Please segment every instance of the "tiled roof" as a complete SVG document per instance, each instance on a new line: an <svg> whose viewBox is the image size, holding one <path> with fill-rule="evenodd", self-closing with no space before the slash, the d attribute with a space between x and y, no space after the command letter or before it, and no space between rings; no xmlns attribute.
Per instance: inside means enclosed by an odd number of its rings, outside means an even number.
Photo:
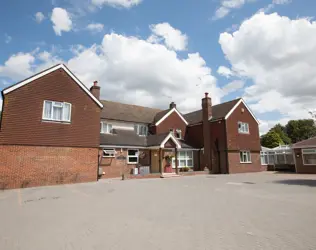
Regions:
<svg viewBox="0 0 316 250"><path fill-rule="evenodd" d="M101 118L106 119L117 120L133 122L145 123L149 124L153 122L155 117L158 113L162 111L161 109L150 108L136 105L125 104L116 102L101 100L102 105L103 103L103 108L101 114Z"/></svg>
<svg viewBox="0 0 316 250"><path fill-rule="evenodd" d="M240 98L238 98L238 99L212 106L212 119L210 120L215 120L220 119L225 117L229 112L240 100ZM190 124L194 124L202 122L202 109L184 115L184 117L188 122Z"/></svg>
<svg viewBox="0 0 316 250"><path fill-rule="evenodd" d="M121 130L115 129L114 131L113 129L113 134L101 134L100 137L100 145L119 146L130 146L141 147L160 146L161 144L168 135L170 133L165 133L146 136L141 136L137 135L134 131L130 130ZM178 140L182 148L192 148L188 143L183 140Z"/></svg>
<svg viewBox="0 0 316 250"><path fill-rule="evenodd" d="M292 145L292 148L297 148L312 147L316 147L316 137L311 137L313 138L309 138L309 139L298 142Z"/></svg>

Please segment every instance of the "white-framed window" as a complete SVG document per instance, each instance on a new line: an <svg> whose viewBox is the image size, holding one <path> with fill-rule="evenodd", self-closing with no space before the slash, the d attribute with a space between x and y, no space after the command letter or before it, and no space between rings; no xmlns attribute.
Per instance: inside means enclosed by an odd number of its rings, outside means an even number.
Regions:
<svg viewBox="0 0 316 250"><path fill-rule="evenodd" d="M115 149L111 148L105 148L103 149L103 153L102 157L108 158L112 158L115 157L116 152Z"/></svg>
<svg viewBox="0 0 316 250"><path fill-rule="evenodd" d="M108 134L112 133L112 124L110 124L106 122L101 122L101 133L104 134Z"/></svg>
<svg viewBox="0 0 316 250"><path fill-rule="evenodd" d="M128 149L127 159L127 163L130 164L136 164L138 163L139 155L139 150L135 149Z"/></svg>
<svg viewBox="0 0 316 250"><path fill-rule="evenodd" d="M316 148L312 148L310 149L302 149L302 153L303 163L305 165L316 165Z"/></svg>
<svg viewBox="0 0 316 250"><path fill-rule="evenodd" d="M251 155L250 151L240 151L240 163L251 163Z"/></svg>
<svg viewBox="0 0 316 250"><path fill-rule="evenodd" d="M147 136L148 134L148 127L147 125L139 124L135 124L134 127L135 132L139 135L142 136Z"/></svg>
<svg viewBox="0 0 316 250"><path fill-rule="evenodd" d="M176 129L175 132L175 137L178 139L182 139L182 130L180 129Z"/></svg>
<svg viewBox="0 0 316 250"><path fill-rule="evenodd" d="M245 134L249 134L249 124L247 123L242 122L238 122L238 132L241 133Z"/></svg>
<svg viewBox="0 0 316 250"><path fill-rule="evenodd" d="M66 102L60 102L44 100L43 106L43 110L42 119L45 120L55 121L66 122L70 122L71 120L71 104Z"/></svg>
<svg viewBox="0 0 316 250"><path fill-rule="evenodd" d="M269 157L268 152L262 152L264 151L260 152L261 165L268 165L269 161Z"/></svg>
<svg viewBox="0 0 316 250"><path fill-rule="evenodd" d="M177 156L178 164L178 168L189 167L189 168L193 168L193 151L178 151ZM175 168L175 157L173 157L172 160L172 167Z"/></svg>

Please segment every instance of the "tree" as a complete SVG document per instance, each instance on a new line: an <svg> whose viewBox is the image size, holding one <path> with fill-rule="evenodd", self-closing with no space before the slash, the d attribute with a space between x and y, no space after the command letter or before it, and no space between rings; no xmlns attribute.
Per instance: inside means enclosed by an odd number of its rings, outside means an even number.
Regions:
<svg viewBox="0 0 316 250"><path fill-rule="evenodd" d="M272 130L279 134L281 139L282 139L283 143L286 144L286 145L291 144L291 138L289 138L286 132L286 130L285 126L284 126L280 124L276 124L270 131Z"/></svg>
<svg viewBox="0 0 316 250"><path fill-rule="evenodd" d="M281 138L279 134L273 130L270 130L268 133L262 136L261 137L261 144L263 147L272 148L277 147L281 144L285 144L284 143Z"/></svg>
<svg viewBox="0 0 316 250"><path fill-rule="evenodd" d="M286 133L293 143L294 143L307 139L312 138L310 137L316 136L316 127L313 120L311 119L306 119L302 120L290 120L286 126L285 125Z"/></svg>

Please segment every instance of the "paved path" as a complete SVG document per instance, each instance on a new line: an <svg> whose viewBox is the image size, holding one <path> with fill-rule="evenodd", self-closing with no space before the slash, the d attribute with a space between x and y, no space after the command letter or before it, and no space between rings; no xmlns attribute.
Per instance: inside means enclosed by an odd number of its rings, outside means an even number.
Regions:
<svg viewBox="0 0 316 250"><path fill-rule="evenodd" d="M121 181L117 180L104 180L97 183L93 183L4 191L0 191L0 250L24 249L33 250L84 249L116 250L129 249L141 250L160 249L166 250L177 249L185 250L224 249L230 250L245 249L255 250L257 249L300 250L316 249L316 176L306 176L261 173L233 175L184 177L173 179L152 179Z"/></svg>

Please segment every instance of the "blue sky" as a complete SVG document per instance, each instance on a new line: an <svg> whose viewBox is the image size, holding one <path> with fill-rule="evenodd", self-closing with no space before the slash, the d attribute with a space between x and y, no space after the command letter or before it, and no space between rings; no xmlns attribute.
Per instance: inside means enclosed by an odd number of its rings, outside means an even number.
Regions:
<svg viewBox="0 0 316 250"><path fill-rule="evenodd" d="M56 63L63 62L88 86L97 79L102 87L102 98L155 107L166 108L171 101L175 101L181 111L186 112L199 108L204 91L210 92L214 104L240 97L244 98L261 122L260 131L265 132L277 122L285 123L288 119L309 118L307 110L316 108L316 103L313 97L316 80L316 62L310 55L316 51L316 25L313 20L313 11L316 7L314 1L282 0L174 0L170 1L156 0L57 0L47 1L33 0L26 4L22 1L2 0L0 6L0 90Z"/></svg>

